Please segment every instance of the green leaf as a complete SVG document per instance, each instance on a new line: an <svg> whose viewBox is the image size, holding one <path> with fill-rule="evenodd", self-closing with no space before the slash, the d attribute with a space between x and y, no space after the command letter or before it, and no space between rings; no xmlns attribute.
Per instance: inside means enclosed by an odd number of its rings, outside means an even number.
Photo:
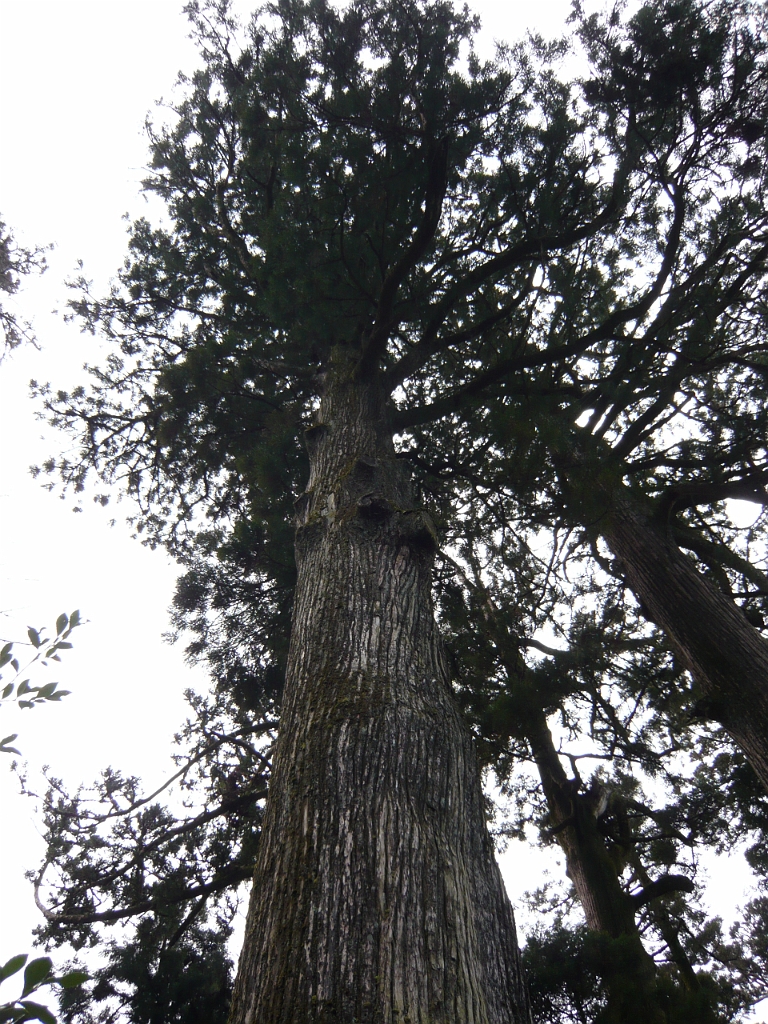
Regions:
<svg viewBox="0 0 768 1024"><path fill-rule="evenodd" d="M22 700L17 703L20 708L30 708L34 706L34 701L26 701Z"/></svg>
<svg viewBox="0 0 768 1024"><path fill-rule="evenodd" d="M17 1021L21 1019L20 1014L21 1012L18 1007L7 1005L0 1006L0 1022Z"/></svg>
<svg viewBox="0 0 768 1024"><path fill-rule="evenodd" d="M0 668L7 664L11 659L12 642L10 642L5 644L0 652Z"/></svg>
<svg viewBox="0 0 768 1024"><path fill-rule="evenodd" d="M39 987L42 983L51 978L52 972L52 960L48 957L41 957L33 960L27 965L24 975L24 987L22 993L22 998Z"/></svg>
<svg viewBox="0 0 768 1024"><path fill-rule="evenodd" d="M36 649L40 647L42 642L38 631L32 627L28 627L28 636L32 644Z"/></svg>
<svg viewBox="0 0 768 1024"><path fill-rule="evenodd" d="M20 683L17 690L17 697L23 696L25 694L30 692L34 689L30 684L30 679L26 679Z"/></svg>
<svg viewBox="0 0 768 1024"><path fill-rule="evenodd" d="M38 1020L46 1024L57 1024L56 1018L52 1012L46 1007L40 1004L27 1000L22 1000L21 1004L28 1013L27 1020Z"/></svg>
<svg viewBox="0 0 768 1024"><path fill-rule="evenodd" d="M69 616L65 613L61 613L58 617L56 621L56 626L57 636L63 633L65 629L67 629L69 622Z"/></svg>
<svg viewBox="0 0 768 1024"><path fill-rule="evenodd" d="M52 682L38 688L38 694L37 692L38 699L49 699L56 689L58 683Z"/></svg>
<svg viewBox="0 0 768 1024"><path fill-rule="evenodd" d="M15 733L13 737L8 737L6 740L0 741L0 752L5 753L13 753L21 756L21 752L17 748L5 745L10 739L15 738Z"/></svg>
<svg viewBox="0 0 768 1024"><path fill-rule="evenodd" d="M16 973L23 967L27 960L28 954L20 954L11 958L4 966L0 968L0 981L4 980ZM2 743L15 739L16 735L7 737Z"/></svg>
<svg viewBox="0 0 768 1024"><path fill-rule="evenodd" d="M57 980L62 988L68 989L76 987L84 983L89 979L89 975L83 971L75 970L67 973Z"/></svg>
<svg viewBox="0 0 768 1024"><path fill-rule="evenodd" d="M13 683L9 683L3 688L2 695L2 699L7 698L11 693L13 691L14 685Z"/></svg>
<svg viewBox="0 0 768 1024"><path fill-rule="evenodd" d="M14 671L18 672L19 670L19 664L18 659L14 658L11 660L11 664L14 670Z"/></svg>
<svg viewBox="0 0 768 1024"><path fill-rule="evenodd" d="M71 642L65 641L59 641L56 645L56 650L72 649L73 645Z"/></svg>
<svg viewBox="0 0 768 1024"><path fill-rule="evenodd" d="M69 624L70 629L71 629L80 624L80 610L76 610L70 615Z"/></svg>

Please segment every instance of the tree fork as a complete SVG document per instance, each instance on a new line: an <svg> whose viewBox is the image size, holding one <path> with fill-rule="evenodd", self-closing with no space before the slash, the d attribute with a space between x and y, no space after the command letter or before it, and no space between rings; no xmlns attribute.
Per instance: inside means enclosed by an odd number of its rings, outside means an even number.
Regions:
<svg viewBox="0 0 768 1024"><path fill-rule="evenodd" d="M452 698L447 665L432 611L431 570L436 538L428 515L413 508L410 481L394 453L386 400L375 384L361 383L337 369L330 372L315 425L307 432L311 480L297 504L297 585L281 724L230 1020L232 1024L300 1024L311 1021L432 1024L506 1024L530 1020L513 918L486 827L480 779L473 745Z"/></svg>

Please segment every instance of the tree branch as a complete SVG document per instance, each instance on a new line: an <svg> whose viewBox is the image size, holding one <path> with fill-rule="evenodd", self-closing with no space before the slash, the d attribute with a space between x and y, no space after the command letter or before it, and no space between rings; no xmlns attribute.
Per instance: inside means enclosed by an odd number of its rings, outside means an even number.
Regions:
<svg viewBox="0 0 768 1024"><path fill-rule="evenodd" d="M695 891L695 886L692 880L685 876L673 874L665 874L643 887L640 892L630 896L636 911L651 901L666 895L677 892L691 893Z"/></svg>
<svg viewBox="0 0 768 1024"><path fill-rule="evenodd" d="M251 878L254 869L250 864L248 867L234 868L228 873L202 885L191 887L173 896L166 895L141 901L128 907L117 910L90 913L58 915L43 904L39 896L39 887L36 883L34 896L36 905L46 919L53 923L65 925L81 925L93 923L110 923L153 910L156 907L166 907L171 904L176 904L226 889Z"/></svg>
<svg viewBox="0 0 768 1024"><path fill-rule="evenodd" d="M378 302L377 317L356 369L356 375L361 377L371 372L383 354L394 323L392 312L397 291L409 272L425 253L438 228L447 186L447 175L449 140L444 136L430 154L427 188L425 198L424 216L407 249L400 259L391 267L384 280Z"/></svg>
<svg viewBox="0 0 768 1024"><path fill-rule="evenodd" d="M439 336L440 328L457 301L476 290L483 284L515 266L531 260L538 262L548 254L571 247L595 234L613 220L619 208L620 183L625 175L624 169L619 167L615 176L610 200L596 217L582 225L562 234L536 237L523 240L471 270L452 287L435 306L435 310L423 333L421 340L392 367L387 376L388 387L392 390L424 365L433 354L443 348L447 341Z"/></svg>
<svg viewBox="0 0 768 1024"><path fill-rule="evenodd" d="M656 516L661 522L666 522L680 511L701 505L709 505L729 498L749 501L765 507L768 503L768 491L765 486L768 479L768 470L745 478L719 483L679 483L668 488L661 496L658 502Z"/></svg>
<svg viewBox="0 0 768 1024"><path fill-rule="evenodd" d="M724 566L738 572L757 586L762 593L768 594L768 577L759 569L733 551L726 544L717 544L701 536L695 529L675 524L672 528L672 536L678 545L696 553L707 564L714 568Z"/></svg>

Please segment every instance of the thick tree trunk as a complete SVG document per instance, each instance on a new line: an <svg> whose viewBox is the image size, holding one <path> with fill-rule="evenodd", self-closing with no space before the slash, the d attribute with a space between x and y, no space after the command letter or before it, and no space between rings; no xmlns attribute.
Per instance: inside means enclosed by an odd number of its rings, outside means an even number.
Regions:
<svg viewBox="0 0 768 1024"><path fill-rule="evenodd" d="M764 786L768 790L768 644L732 601L698 572L692 560L682 553L664 528L645 513L625 490L617 488L610 497L609 511L600 519L600 530L609 547L622 564L630 587L645 606L653 620L664 630L700 689L702 713L720 723L743 751Z"/></svg>
<svg viewBox="0 0 768 1024"><path fill-rule="evenodd" d="M566 857L568 874L584 911L587 926L593 933L612 941L602 942L600 970L609 993L609 1004L606 1019L624 1024L662 1024L666 1020L656 987L656 969L652 959L643 946L635 919L635 909L631 897L622 889L617 868L598 829L595 808L587 795L579 792L577 782L568 779L555 749L545 716L532 714L526 725L526 731L539 772L555 836Z"/></svg>
<svg viewBox="0 0 768 1024"><path fill-rule="evenodd" d="M232 1024L303 1024L310 1021L433 1024L508 1024L529 1019L513 918L486 828L479 775L472 743L452 700L446 663L432 613L431 570L434 536L429 517L413 508L408 481L394 454L384 401L372 385L334 381L321 404L317 426L309 430L311 480L298 508L297 542L298 580L281 726L231 1016Z"/></svg>

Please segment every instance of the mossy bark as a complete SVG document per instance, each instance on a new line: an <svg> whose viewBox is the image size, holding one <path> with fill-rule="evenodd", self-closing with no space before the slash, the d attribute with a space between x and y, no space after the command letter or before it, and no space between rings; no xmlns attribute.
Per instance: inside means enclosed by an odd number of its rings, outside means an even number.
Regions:
<svg viewBox="0 0 768 1024"><path fill-rule="evenodd" d="M408 477L395 457L385 400L375 387L338 377L331 378L308 440L311 468L308 488L297 504L297 587L281 726L231 1016L232 1024L300 1024L323 1021L380 1024L511 1024L529 1019L512 911L503 887L485 822L480 781L473 745L452 698L447 664L433 617L430 583L435 534L428 515L414 508Z"/></svg>

